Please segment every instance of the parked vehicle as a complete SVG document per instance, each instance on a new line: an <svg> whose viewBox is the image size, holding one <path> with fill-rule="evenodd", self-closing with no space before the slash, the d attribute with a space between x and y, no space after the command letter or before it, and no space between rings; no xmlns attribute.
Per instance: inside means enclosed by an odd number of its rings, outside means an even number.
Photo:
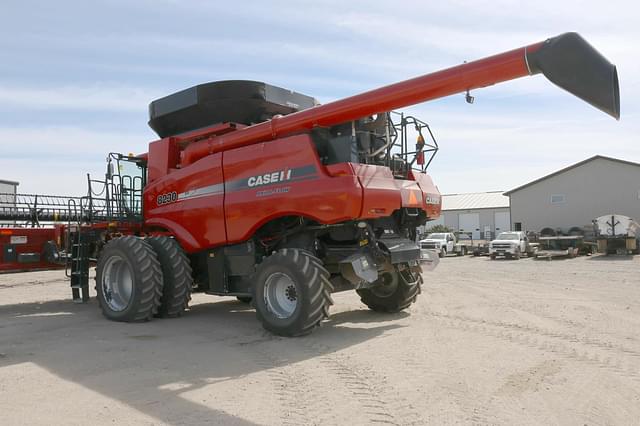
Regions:
<svg viewBox="0 0 640 426"><path fill-rule="evenodd" d="M422 249L435 250L441 258L454 253L459 256L465 256L469 250L470 245L459 241L457 236L453 233L431 233L424 239L419 242Z"/></svg>
<svg viewBox="0 0 640 426"><path fill-rule="evenodd" d="M638 254L640 250L640 225L630 217L622 215L612 214L598 217L594 221L594 228L596 232L596 238L599 252L607 254Z"/></svg>
<svg viewBox="0 0 640 426"><path fill-rule="evenodd" d="M507 258L512 258L519 259L524 253L529 257L534 256L539 246L537 243L530 243L529 239L526 233L521 231L513 231L500 233L496 239L490 242L489 247L489 252L491 259L494 259L498 256L504 256Z"/></svg>

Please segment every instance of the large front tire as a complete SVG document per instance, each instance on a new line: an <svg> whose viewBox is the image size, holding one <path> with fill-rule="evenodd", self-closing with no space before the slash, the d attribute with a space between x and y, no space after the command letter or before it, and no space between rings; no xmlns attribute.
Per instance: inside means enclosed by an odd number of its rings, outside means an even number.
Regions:
<svg viewBox="0 0 640 426"><path fill-rule="evenodd" d="M395 313L407 308L416 301L418 295L421 291L422 278L420 274L415 274L411 273L407 270L400 272L396 270L393 272L386 272L382 274L378 281L376 286L366 289L357 290L362 302L372 310L378 312Z"/></svg>
<svg viewBox="0 0 640 426"><path fill-rule="evenodd" d="M104 248L98 260L96 268L96 282L97 298L104 316L111 320L126 322L140 322L150 320L158 310L162 294L162 270L156 254L150 245L140 238L133 236L124 236L109 241Z"/></svg>
<svg viewBox="0 0 640 426"><path fill-rule="evenodd" d="M158 317L166 318L177 317L181 316L186 309L191 298L191 292L193 284L192 268L188 259L184 251L177 241L171 238L164 236L155 236L145 240L154 250L161 265L163 276L163 288L161 302L157 314Z"/></svg>
<svg viewBox="0 0 640 426"><path fill-rule="evenodd" d="M298 249L286 248L275 252L258 265L254 279L253 298L257 316L264 328L275 334L290 337L308 334L329 315L329 306L333 304L330 293L334 289L329 281L330 274L323 266L320 260L307 251Z"/></svg>

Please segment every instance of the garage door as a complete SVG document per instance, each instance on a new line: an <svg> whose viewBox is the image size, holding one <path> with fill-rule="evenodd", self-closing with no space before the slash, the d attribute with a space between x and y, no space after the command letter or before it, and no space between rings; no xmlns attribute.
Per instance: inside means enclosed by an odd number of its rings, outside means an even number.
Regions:
<svg viewBox="0 0 640 426"><path fill-rule="evenodd" d="M510 231L510 212L495 212L494 215L495 232L496 236L501 232Z"/></svg>
<svg viewBox="0 0 640 426"><path fill-rule="evenodd" d="M465 214L459 214L459 231L469 232L473 232L473 239L480 239L479 213L467 213Z"/></svg>

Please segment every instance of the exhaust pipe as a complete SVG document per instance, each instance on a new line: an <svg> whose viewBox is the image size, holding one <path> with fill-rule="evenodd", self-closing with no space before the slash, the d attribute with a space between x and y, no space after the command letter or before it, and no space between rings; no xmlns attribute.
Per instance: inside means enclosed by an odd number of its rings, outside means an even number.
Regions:
<svg viewBox="0 0 640 426"><path fill-rule="evenodd" d="M530 75L541 73L556 85L604 112L619 120L620 114L619 86L616 66L612 64L576 32L570 32L548 39L542 43L538 49L526 53L526 60Z"/></svg>

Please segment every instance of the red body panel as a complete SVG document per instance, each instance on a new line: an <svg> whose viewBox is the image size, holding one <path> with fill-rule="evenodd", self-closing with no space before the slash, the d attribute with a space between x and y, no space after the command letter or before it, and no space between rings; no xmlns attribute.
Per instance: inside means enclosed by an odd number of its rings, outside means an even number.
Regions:
<svg viewBox="0 0 640 426"><path fill-rule="evenodd" d="M224 181L222 171L222 152L204 158L187 168L183 169L176 169L162 178L148 184L144 192L144 211L145 223L146 227L166 229L177 238L185 249L189 252L200 251L202 248L226 244L227 238L224 223ZM158 204L158 196L170 194L168 202ZM171 199L171 194L175 194L175 199Z"/></svg>
<svg viewBox="0 0 640 426"><path fill-rule="evenodd" d="M433 182L431 178L428 174L411 171L409 174L409 178L415 180L425 196L423 198L424 205L423 209L427 212L427 216L430 220L434 220L440 217L441 213L441 198L440 193L437 187Z"/></svg>
<svg viewBox="0 0 640 426"><path fill-rule="evenodd" d="M268 142L250 145L207 156L184 169L173 169L164 177L150 182L145 190L145 227L166 229L178 239L187 252L191 253L218 246L246 241L264 224L276 218L287 216L302 216L324 224L329 224L364 218L386 217L402 207L417 207L432 213L435 219L439 214L439 206L425 204L428 198L439 201L439 192L426 174L417 173L417 180L395 179L387 167L347 163L325 166L320 163L314 143L308 134L300 134Z"/></svg>
<svg viewBox="0 0 640 426"><path fill-rule="evenodd" d="M44 244L49 241L53 241L60 246L61 226L57 226L53 228L0 228L0 272L12 272L45 269L54 269L62 267L63 265L47 262L44 258ZM18 261L20 254L38 254L40 260L36 261L22 262ZM16 259L9 259L9 256L14 256Z"/></svg>
<svg viewBox="0 0 640 426"><path fill-rule="evenodd" d="M257 144L224 152L224 173L226 181L225 206L227 233L230 244L248 239L259 226L275 218L289 215L304 216L325 224L341 222L359 217L361 210L362 189L354 176L330 177L319 161L314 144L308 135L303 134L261 144ZM249 178L283 172L285 179L275 184L259 184ZM291 175L286 179L290 171Z"/></svg>

